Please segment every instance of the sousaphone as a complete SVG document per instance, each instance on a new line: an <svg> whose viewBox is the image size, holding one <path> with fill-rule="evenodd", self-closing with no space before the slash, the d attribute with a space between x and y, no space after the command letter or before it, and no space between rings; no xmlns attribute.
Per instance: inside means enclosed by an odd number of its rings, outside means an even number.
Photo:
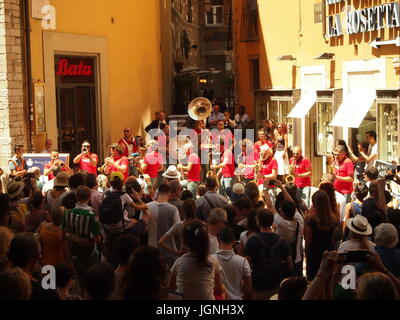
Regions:
<svg viewBox="0 0 400 320"><path fill-rule="evenodd" d="M191 118L196 121L202 121L206 119L211 115L212 111L212 104L210 100L206 98L202 97L198 97L191 101L188 107L188 113Z"/></svg>

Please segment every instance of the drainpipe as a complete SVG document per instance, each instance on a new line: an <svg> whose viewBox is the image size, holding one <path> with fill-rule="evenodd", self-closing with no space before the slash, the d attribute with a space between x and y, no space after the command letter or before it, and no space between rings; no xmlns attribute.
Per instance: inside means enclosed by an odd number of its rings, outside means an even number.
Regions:
<svg viewBox="0 0 400 320"><path fill-rule="evenodd" d="M28 135L29 151L33 152L34 117L33 100L33 87L32 74L31 51L31 34L30 19L29 0L22 0L21 3L21 16L23 16L22 32L24 40L24 61L25 67L26 93L26 101L28 104L28 109L27 113L29 122Z"/></svg>

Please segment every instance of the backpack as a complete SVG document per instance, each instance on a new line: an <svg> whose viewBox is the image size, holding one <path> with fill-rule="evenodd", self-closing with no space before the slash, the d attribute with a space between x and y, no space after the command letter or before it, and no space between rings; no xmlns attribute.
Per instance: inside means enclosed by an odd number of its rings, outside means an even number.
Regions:
<svg viewBox="0 0 400 320"><path fill-rule="evenodd" d="M257 287L262 287L261 291L262 290L267 290L271 289L278 288L281 281L283 277L283 265L282 260L278 252L278 248L282 241L281 236L279 239L273 246L268 245L258 233L255 237L262 245L257 257L256 263L253 264L253 273L256 277L256 281Z"/></svg>
<svg viewBox="0 0 400 320"><path fill-rule="evenodd" d="M115 192L107 191L104 196L101 204L99 210L99 219L102 224L117 224L123 221L123 215L124 211L122 206L121 197L124 193L122 192Z"/></svg>

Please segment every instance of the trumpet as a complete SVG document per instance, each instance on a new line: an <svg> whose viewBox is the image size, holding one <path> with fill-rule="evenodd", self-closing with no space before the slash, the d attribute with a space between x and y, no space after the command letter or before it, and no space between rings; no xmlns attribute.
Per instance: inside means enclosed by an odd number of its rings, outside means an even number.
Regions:
<svg viewBox="0 0 400 320"><path fill-rule="evenodd" d="M107 166L108 166L110 161L112 161L112 155L111 153L110 157L109 157L104 160L104 164L100 167L98 168L98 172L102 174L106 174L106 171L105 173Z"/></svg>
<svg viewBox="0 0 400 320"><path fill-rule="evenodd" d="M295 167L294 165L290 165L288 169L289 173L285 178L285 182L288 183L294 183L295 179L295 174L294 176L295 171Z"/></svg>

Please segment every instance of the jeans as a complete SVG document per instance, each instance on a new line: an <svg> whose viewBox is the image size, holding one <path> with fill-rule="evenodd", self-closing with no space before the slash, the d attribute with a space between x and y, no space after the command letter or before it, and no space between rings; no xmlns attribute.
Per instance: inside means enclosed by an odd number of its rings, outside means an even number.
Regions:
<svg viewBox="0 0 400 320"><path fill-rule="evenodd" d="M227 177L229 178L222 177L221 180L220 191L219 189L220 194L224 196L229 196L227 197L231 198L233 192L232 189L235 182L235 177Z"/></svg>

